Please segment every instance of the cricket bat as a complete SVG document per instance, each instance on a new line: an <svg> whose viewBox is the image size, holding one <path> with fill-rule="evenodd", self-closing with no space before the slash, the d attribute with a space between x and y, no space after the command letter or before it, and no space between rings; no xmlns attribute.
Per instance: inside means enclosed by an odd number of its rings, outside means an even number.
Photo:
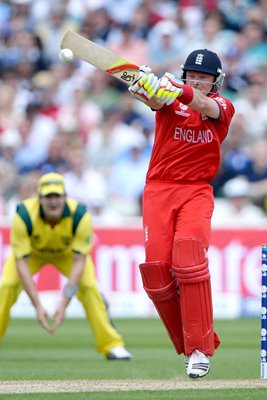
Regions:
<svg viewBox="0 0 267 400"><path fill-rule="evenodd" d="M67 31L62 40L61 45L61 49L70 49L76 57L92 65L113 76L129 86L138 79L139 71L139 66L126 59L119 56L104 47L97 44L77 33L72 31Z"/></svg>

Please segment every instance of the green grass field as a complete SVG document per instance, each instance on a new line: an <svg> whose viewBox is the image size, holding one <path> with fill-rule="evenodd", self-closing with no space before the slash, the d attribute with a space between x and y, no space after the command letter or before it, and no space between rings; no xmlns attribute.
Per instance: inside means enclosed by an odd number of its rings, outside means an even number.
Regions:
<svg viewBox="0 0 267 400"><path fill-rule="evenodd" d="M245 320L231 320L215 321L216 329L219 333L223 343L212 359L210 374L202 380L192 381L185 374L183 363L183 357L177 357L161 323L158 319L122 319L114 321L117 328L125 338L127 347L134 355L134 359L130 362L121 361L117 362L105 360L95 349L93 336L85 320L66 320L59 331L52 336L43 331L35 320L12 319L7 334L0 350L0 400L49 399L61 400L66 399L72 400L85 399L125 400L132 399L140 400L153 399L197 399L265 399L267 395L267 380L263 382L264 388L234 388L235 382L243 379L245 383L254 380L260 381L260 321L255 319ZM123 391L119 390L69 393L68 382L66 382L66 393L21 393L5 394L1 393L1 386L4 381L21 381L20 385L29 380L39 381L64 380L71 382L75 380L98 380L113 381L130 380L136 382L135 391ZM138 381L151 380L164 380L168 382L178 379L183 383L192 384L190 388L169 390L138 390ZM218 389L212 389L212 383L222 379L226 384L233 383L232 388Z"/></svg>

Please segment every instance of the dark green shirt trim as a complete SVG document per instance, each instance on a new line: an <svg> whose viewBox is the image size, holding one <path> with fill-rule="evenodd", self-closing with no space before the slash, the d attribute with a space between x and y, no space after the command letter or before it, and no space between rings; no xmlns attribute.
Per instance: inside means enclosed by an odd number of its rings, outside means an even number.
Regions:
<svg viewBox="0 0 267 400"><path fill-rule="evenodd" d="M71 216L71 212L68 204L66 202L64 208L63 213L63 217L67 217Z"/></svg>
<svg viewBox="0 0 267 400"><path fill-rule="evenodd" d="M73 220L73 226L72 231L74 235L75 233L77 228L82 218L85 214L87 210L85 205L78 203L77 207L74 213Z"/></svg>
<svg viewBox="0 0 267 400"><path fill-rule="evenodd" d="M31 236L33 227L32 226L32 222L29 214L27 209L25 205L21 203L17 207L17 213L21 218L24 222L27 228L27 229L29 236Z"/></svg>

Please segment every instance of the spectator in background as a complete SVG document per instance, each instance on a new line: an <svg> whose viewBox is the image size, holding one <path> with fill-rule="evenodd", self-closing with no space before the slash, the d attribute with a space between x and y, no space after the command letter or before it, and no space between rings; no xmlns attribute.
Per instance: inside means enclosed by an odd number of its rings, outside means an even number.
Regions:
<svg viewBox="0 0 267 400"><path fill-rule="evenodd" d="M247 69L247 73L252 70L256 68L260 67L266 63L267 45L266 41L265 36L264 26L262 22L258 21L248 21L244 26L241 31L247 42L247 46L243 54L243 62Z"/></svg>
<svg viewBox="0 0 267 400"><path fill-rule="evenodd" d="M267 114L266 85L265 83L265 87L258 83L252 83L240 94L239 98L234 101L234 104L239 113L243 115L245 122L246 136L252 140L254 140L260 137L264 136L267 126ZM266 54L267 56L267 49Z"/></svg>
<svg viewBox="0 0 267 400"><path fill-rule="evenodd" d="M147 42L143 39L138 37L135 37L134 32L134 26L130 23L124 23L119 26L117 30L110 34L107 41L108 48L115 53L120 55L138 65L141 65L148 62L148 46Z"/></svg>
<svg viewBox="0 0 267 400"><path fill-rule="evenodd" d="M132 24L134 27L134 35L139 38L141 38L147 40L150 31L153 26L151 11L149 6L149 2L145 1L143 1L137 6L132 15L131 22L132 20Z"/></svg>
<svg viewBox="0 0 267 400"><path fill-rule="evenodd" d="M105 7L100 5L93 9L87 6L86 15L83 22L83 30L86 24L91 24L91 31L87 37L94 41L99 42L107 42L108 37L112 30L113 21L110 17L109 13Z"/></svg>
<svg viewBox="0 0 267 400"><path fill-rule="evenodd" d="M120 110L121 116L121 121L126 124L130 125L137 119L141 118L142 114L140 109L136 106L136 102L134 100L129 94L127 90L122 92L121 92L120 96L121 104Z"/></svg>
<svg viewBox="0 0 267 400"><path fill-rule="evenodd" d="M248 143L246 123L245 119L243 115L237 112L234 116L230 124L229 133L226 139L223 143L221 147L221 160L219 172L215 179L213 180L212 184L214 191L215 197L222 197L222 187L228 180L233 178L239 175L244 173L251 161L251 155L248 148Z"/></svg>
<svg viewBox="0 0 267 400"><path fill-rule="evenodd" d="M89 88L87 92L87 100L93 103L98 105L101 109L104 112L110 108L115 104L121 104L121 96L122 92L116 87L116 82L114 82L114 79L107 74L103 74L103 71L99 70L100 69L95 69L91 74L89 80Z"/></svg>
<svg viewBox="0 0 267 400"><path fill-rule="evenodd" d="M132 143L141 135L140 129L133 124L130 125L123 120L125 116L125 106L114 105L107 110L104 115L103 122L99 125L91 133L87 143L87 151L89 159L96 165L101 168L102 160L107 168L109 164L114 162L131 147ZM128 111L127 114L129 117Z"/></svg>
<svg viewBox="0 0 267 400"><path fill-rule="evenodd" d="M56 87L54 96L54 100L60 107L64 105L68 105L72 103L73 99L72 99L74 87L73 89L73 82L75 82L77 74L78 74L77 70L77 66L75 62L64 63L59 61L49 66L49 72L51 73L52 79Z"/></svg>
<svg viewBox="0 0 267 400"><path fill-rule="evenodd" d="M91 167L86 158L86 153L83 147L78 145L74 148L69 149L67 159L69 164L69 168L67 172L63 174L67 191L70 196L75 199L81 202L87 206L90 211L91 209L91 203L93 203L95 198L97 198L100 196L107 195L107 186L105 178L103 174Z"/></svg>
<svg viewBox="0 0 267 400"><path fill-rule="evenodd" d="M251 182L256 182L267 178L267 136L259 138L254 141L251 141L249 148L251 160L244 169L243 173L247 178Z"/></svg>
<svg viewBox="0 0 267 400"><path fill-rule="evenodd" d="M16 149L20 146L21 142L20 134L19 133L17 129L8 129L4 131L4 132L0 137L0 158L4 159L12 164L14 164L14 160Z"/></svg>
<svg viewBox="0 0 267 400"><path fill-rule="evenodd" d="M51 3L50 8L49 18L36 24L34 30L40 39L43 45L44 50L44 54L49 63L57 62L58 58L58 52L60 47L60 43L64 34L68 30L72 30L77 31L79 27L79 24L68 16L66 6L62 1L56 1Z"/></svg>
<svg viewBox="0 0 267 400"><path fill-rule="evenodd" d="M60 106L56 99L56 93L58 88L58 84L54 77L50 71L40 71L33 76L32 82L33 86L32 88L38 102L40 106L39 109L39 113L48 117L56 121L58 117L60 110Z"/></svg>
<svg viewBox="0 0 267 400"><path fill-rule="evenodd" d="M260 138L255 141L251 143L250 149L251 155L251 161L248 165L246 169L244 170L244 174L251 183L251 196L255 204L256 204L266 211L267 215L267 134L262 138Z"/></svg>
<svg viewBox="0 0 267 400"><path fill-rule="evenodd" d="M226 182L222 189L225 198L216 199L212 222L213 226L220 227L252 227L267 226L267 219L266 215L262 209L252 203L250 196L252 192L249 182L244 176L238 176Z"/></svg>
<svg viewBox="0 0 267 400"><path fill-rule="evenodd" d="M66 172L69 166L68 161L66 155L67 151L64 140L63 136L58 133L52 139L49 145L47 157L44 162L38 165L37 169L43 173L53 172L57 172L62 174Z"/></svg>
<svg viewBox="0 0 267 400"><path fill-rule="evenodd" d="M116 127L113 124L112 116L109 111L104 113L103 121L91 130L86 146L86 155L92 166L94 168L99 171L106 176L107 176L112 165L114 161L115 156L115 152L112 145L112 130Z"/></svg>
<svg viewBox="0 0 267 400"><path fill-rule="evenodd" d="M195 36L188 40L187 45L183 47L183 57L190 49L201 48L206 48L218 52L222 57L225 51L232 42L234 38L234 34L232 31L225 28L224 16L220 11L216 10L212 10L203 15L203 20L201 32L200 34Z"/></svg>
<svg viewBox="0 0 267 400"><path fill-rule="evenodd" d="M110 174L108 178L109 189L111 196L111 200L114 208L121 211L126 216L141 216L140 199L142 196L149 159L144 152L145 141L144 137L140 134L133 141L127 152L123 153L121 157L116 160L111 168Z"/></svg>
<svg viewBox="0 0 267 400"><path fill-rule="evenodd" d="M37 103L32 103L27 106L25 115L21 117L18 123L18 129L22 142L20 147L16 150L14 162L19 174L24 174L37 168L47 158L49 145L53 137L55 136L57 128L55 121L51 118L40 114L39 110L41 105Z"/></svg>
<svg viewBox="0 0 267 400"><path fill-rule="evenodd" d="M166 70L172 73L176 73L182 61L183 57L183 49L186 38L184 33L174 21L170 20L165 20L157 23L150 31L148 37L149 60L148 63L156 74L160 76L164 74Z"/></svg>
<svg viewBox="0 0 267 400"><path fill-rule="evenodd" d="M6 82L0 82L0 136L3 135L6 130L13 129L15 130L16 124L16 120L17 116L15 111L16 91L16 86Z"/></svg>
<svg viewBox="0 0 267 400"><path fill-rule="evenodd" d="M115 23L116 24L130 23L134 11L142 1L143 0L128 0L123 2L120 0L109 0L106 5L109 15ZM106 2L102 0L100 0L100 3L105 4Z"/></svg>
<svg viewBox="0 0 267 400"><path fill-rule="evenodd" d="M102 110L98 104L88 100L87 96L89 88L88 83L83 79L77 79L71 83L73 83L73 88L72 99L70 104L61 107L58 117L59 122L65 119L72 119L74 124L76 124L76 130L79 136L83 143L86 143L90 134L90 130L95 126L101 122L102 118Z"/></svg>
<svg viewBox="0 0 267 400"><path fill-rule="evenodd" d="M16 175L16 171L13 165L8 161L2 158L0 158L0 217L6 216L8 212L7 207L7 202L8 200L12 195L16 189L17 179Z"/></svg>
<svg viewBox="0 0 267 400"><path fill-rule="evenodd" d="M16 180L15 185L15 189L12 194L9 198L6 203L6 212L9 224L13 218L16 211L17 204L26 199L27 198L33 197L37 195L37 183L40 177L40 173L37 171L32 171L20 177Z"/></svg>
<svg viewBox="0 0 267 400"><path fill-rule="evenodd" d="M33 90L33 84L31 79L23 79L16 69L11 69L7 71L3 71L2 76L0 73L0 93L3 94L3 101L0 106L0 115L2 111L6 115L10 112L9 116L10 120L9 123L12 128L15 128L20 116L24 114L28 104L34 101L35 97ZM2 117L0 117L1 122Z"/></svg>
<svg viewBox="0 0 267 400"><path fill-rule="evenodd" d="M241 33L237 33L234 37L231 43L227 45L224 54L224 59L227 72L226 81L224 87L224 91L230 94L233 98L238 97L238 93L246 89L248 84L247 79L247 71L244 65L243 60L243 53L247 45L246 39Z"/></svg>
<svg viewBox="0 0 267 400"><path fill-rule="evenodd" d="M267 212L266 204L267 192L267 137L259 138L253 141L250 141L245 145L240 142L239 143L241 130L236 129L238 126L238 117L237 115L231 127L228 143L231 147L228 146L228 150L224 153L221 165L219 177L214 180L213 183L214 190L217 196L223 196L222 192L223 186L227 181L240 175L244 176L250 183L250 194L252 201ZM234 139L236 136L236 142Z"/></svg>
<svg viewBox="0 0 267 400"><path fill-rule="evenodd" d="M225 21L227 28L235 32L240 30L245 24L247 20L247 13L251 5L251 0L240 0L236 1L228 0L218 0L218 8L222 13L224 15Z"/></svg>

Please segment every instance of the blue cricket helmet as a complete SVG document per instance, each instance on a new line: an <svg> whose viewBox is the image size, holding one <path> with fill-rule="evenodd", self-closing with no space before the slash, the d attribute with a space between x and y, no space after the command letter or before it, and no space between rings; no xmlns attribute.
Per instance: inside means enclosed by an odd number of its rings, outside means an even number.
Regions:
<svg viewBox="0 0 267 400"><path fill-rule="evenodd" d="M207 49L199 49L191 52L186 59L185 64L181 66L183 72L182 79L186 79L186 71L192 71L201 72L209 74L215 77L214 85L217 91L223 84L224 79L225 75L222 70L222 65L220 59L216 53L211 51Z"/></svg>

